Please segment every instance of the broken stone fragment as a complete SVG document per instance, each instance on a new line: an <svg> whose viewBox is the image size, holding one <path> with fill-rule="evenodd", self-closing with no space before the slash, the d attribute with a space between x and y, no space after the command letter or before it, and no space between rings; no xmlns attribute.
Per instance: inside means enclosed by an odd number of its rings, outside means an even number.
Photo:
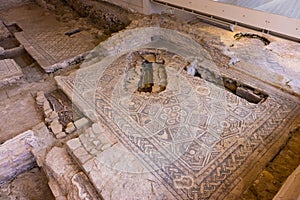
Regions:
<svg viewBox="0 0 300 200"><path fill-rule="evenodd" d="M40 91L38 92L37 93L37 98L36 96L37 105L42 106L44 105L44 102L46 98L45 97L44 92Z"/></svg>
<svg viewBox="0 0 300 200"><path fill-rule="evenodd" d="M49 123L50 125L52 121L54 121L49 118L47 116L45 119L45 124L49 125Z"/></svg>
<svg viewBox="0 0 300 200"><path fill-rule="evenodd" d="M52 110L50 106L50 102L49 104L48 100L45 100L43 106L44 111L48 110Z"/></svg>
<svg viewBox="0 0 300 200"><path fill-rule="evenodd" d="M41 96L37 96L36 100L37 104L37 105L42 106L44 105L45 97Z"/></svg>
<svg viewBox="0 0 300 200"><path fill-rule="evenodd" d="M152 88L152 92L155 93L159 93L160 91L160 86L158 85L154 85Z"/></svg>
<svg viewBox="0 0 300 200"><path fill-rule="evenodd" d="M65 132L61 132L57 134L56 133L56 138L59 139L63 138L67 136Z"/></svg>
<svg viewBox="0 0 300 200"><path fill-rule="evenodd" d="M59 118L58 113L54 111L52 111L49 117L50 120L53 121Z"/></svg>
<svg viewBox="0 0 300 200"><path fill-rule="evenodd" d="M52 111L52 109L47 109L49 110L44 110L44 115L45 117L50 119L49 116L51 115Z"/></svg>
<svg viewBox="0 0 300 200"><path fill-rule="evenodd" d="M50 126L50 127L53 133L56 135L62 132L62 130L63 126L59 123L58 119L57 119L53 121L52 122Z"/></svg>
<svg viewBox="0 0 300 200"><path fill-rule="evenodd" d="M75 127L78 129L80 129L88 125L89 122L87 118L84 117L74 122Z"/></svg>
<svg viewBox="0 0 300 200"><path fill-rule="evenodd" d="M66 129L65 128L66 133L70 134L74 132L76 129L76 128L73 122L71 122L67 124Z"/></svg>
<svg viewBox="0 0 300 200"><path fill-rule="evenodd" d="M235 57L231 58L231 60L229 61L229 65L234 65L238 63L239 61L240 63L240 59L236 57Z"/></svg>
<svg viewBox="0 0 300 200"><path fill-rule="evenodd" d="M76 139L69 140L67 143L68 148L72 151L73 151L82 146L82 145L79 139L78 138L74 138Z"/></svg>

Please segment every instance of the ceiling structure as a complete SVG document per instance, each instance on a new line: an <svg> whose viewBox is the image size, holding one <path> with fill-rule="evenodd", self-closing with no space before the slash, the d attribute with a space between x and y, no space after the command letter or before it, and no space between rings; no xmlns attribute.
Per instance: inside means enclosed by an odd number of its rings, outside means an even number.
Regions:
<svg viewBox="0 0 300 200"><path fill-rule="evenodd" d="M245 7L270 13L288 17L291 18L300 19L300 11L299 13L300 7L300 0L291 0L287 2L288 1L282 0L257 0L253 1L241 0L217 0L220 2L226 3L242 7Z"/></svg>
<svg viewBox="0 0 300 200"><path fill-rule="evenodd" d="M281 13L289 13L292 15L298 16L299 14L293 9L298 10L296 6L300 7L300 3L296 0L291 1L288 5L281 0L276 0L272 1L268 0L261 0L256 3L248 3L244 1L222 0L225 2L221 2L218 0L192 0L188 1L182 0L152 0L152 1L169 7L187 11L194 14L208 16L212 19L218 19L223 20L227 23L231 23L233 25L239 25L243 26L285 38L298 42L300 41L300 20L296 18L290 18L283 15L278 15ZM283 4L286 9L279 7ZM253 9L248 7L255 7L258 9ZM264 12L260 11L264 9Z"/></svg>

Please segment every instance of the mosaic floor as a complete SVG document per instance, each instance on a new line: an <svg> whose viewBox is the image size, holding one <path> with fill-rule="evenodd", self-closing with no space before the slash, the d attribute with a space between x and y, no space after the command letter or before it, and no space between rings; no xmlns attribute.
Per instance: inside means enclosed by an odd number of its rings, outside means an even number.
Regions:
<svg viewBox="0 0 300 200"><path fill-rule="evenodd" d="M14 60L10 59L3 59L5 60L0 60L0 86L6 84L11 83L15 81L20 79L23 75L21 68L20 68Z"/></svg>
<svg viewBox="0 0 300 200"><path fill-rule="evenodd" d="M94 162L103 163L110 169L119 171L123 174L134 174L138 176L144 173L151 173L163 185L161 189L163 195L170 198L183 199L204 199L229 198L242 186L244 181L250 180L260 171L262 166L273 147L283 138L287 137L289 127L297 116L300 110L299 103L294 99L285 96L268 94L269 96L265 101L258 104L253 104L227 91L223 88L188 74L184 69L187 64L180 56L165 52L163 56L165 63L168 81L166 90L160 93L140 93L136 91L140 76L140 60L132 58L132 54L126 54L117 58L105 68L101 62L95 64L67 77L57 77L57 83L69 97L73 97L74 102L91 120L105 125L105 137L112 138L115 143L103 148L103 133L97 135L83 134L79 138L90 158L95 158ZM96 172L88 171L91 180L95 180L95 176L103 177L101 170ZM94 181L97 188L110 190L105 183ZM139 186L135 186L131 191L140 190ZM81 165L85 166L89 159L85 159ZM126 150L122 150L120 146L124 146ZM138 161L140 164L131 164Z"/></svg>
<svg viewBox="0 0 300 200"><path fill-rule="evenodd" d="M79 28L81 27L73 27L65 23L60 22L55 19L55 16L48 14L48 17L38 6L30 3L27 8L25 6L4 12L2 12L3 18L7 23L15 23L24 31L15 33L17 39L24 47L27 51L40 65L47 73L63 67L68 66L68 62L73 62L79 56L90 50L94 47L91 36L84 31L71 36L65 35L65 33Z"/></svg>

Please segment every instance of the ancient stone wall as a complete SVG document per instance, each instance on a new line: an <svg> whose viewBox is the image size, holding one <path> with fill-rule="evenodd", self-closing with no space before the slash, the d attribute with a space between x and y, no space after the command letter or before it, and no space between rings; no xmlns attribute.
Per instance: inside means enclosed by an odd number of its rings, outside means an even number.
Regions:
<svg viewBox="0 0 300 200"><path fill-rule="evenodd" d="M31 147L32 146L28 145L28 140L30 140L34 137L34 133L31 131L27 131L12 139L7 141L0 146L0 184L2 184L11 180L17 176L18 175L30 169L36 165L35 159L31 152Z"/></svg>
<svg viewBox="0 0 300 200"><path fill-rule="evenodd" d="M32 2L32 0L0 0L0 10L5 10L9 9L13 7L21 6Z"/></svg>
<svg viewBox="0 0 300 200"><path fill-rule="evenodd" d="M109 3L90 0L85 1L79 0L66 0L67 3L82 16L85 17L89 17L93 23L95 23L97 26L102 27L109 30L109 31L114 32L118 31L122 29L130 23L130 20L128 19L127 12L119 7L113 5Z"/></svg>

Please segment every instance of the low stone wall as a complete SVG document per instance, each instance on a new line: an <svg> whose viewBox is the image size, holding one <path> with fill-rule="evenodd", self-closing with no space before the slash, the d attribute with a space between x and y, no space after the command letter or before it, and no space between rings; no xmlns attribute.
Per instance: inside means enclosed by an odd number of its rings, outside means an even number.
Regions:
<svg viewBox="0 0 300 200"><path fill-rule="evenodd" d="M116 32L122 29L127 26L130 22L127 11L126 11L119 7L106 2L101 2L90 0L83 1L81 0L66 0L67 3L82 16L85 17L89 17L93 23L100 27L102 27L110 31L111 32Z"/></svg>
<svg viewBox="0 0 300 200"><path fill-rule="evenodd" d="M0 146L0 185L5 183L11 180L20 174L36 166L36 164L35 159L31 152L31 147L28 143L28 141L32 140L33 137L34 139L34 135L33 131L27 131L23 133L14 138L7 141Z"/></svg>
<svg viewBox="0 0 300 200"><path fill-rule="evenodd" d="M32 2L32 0L0 0L0 10L5 10L15 7L24 5Z"/></svg>
<svg viewBox="0 0 300 200"><path fill-rule="evenodd" d="M48 175L49 181L49 185L56 199L66 200L87 199L100 199L98 200L104 199L99 195L90 182L88 178L79 168L73 161L64 148L54 147L49 152L46 157L43 168Z"/></svg>

